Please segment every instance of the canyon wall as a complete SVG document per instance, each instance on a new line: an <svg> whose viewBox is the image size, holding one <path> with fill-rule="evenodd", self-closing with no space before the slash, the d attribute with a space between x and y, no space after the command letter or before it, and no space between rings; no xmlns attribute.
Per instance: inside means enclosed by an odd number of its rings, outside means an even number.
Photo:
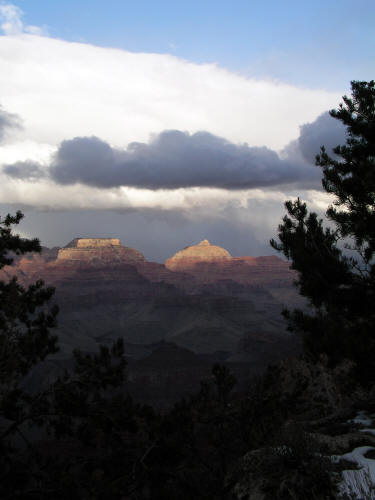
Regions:
<svg viewBox="0 0 375 500"><path fill-rule="evenodd" d="M74 238L66 247L59 250L57 258L58 261L64 260L73 261L84 261L88 262L92 261L96 261L108 263L121 262L126 263L141 262L146 260L139 250L123 246L118 238Z"/></svg>
<svg viewBox="0 0 375 500"><path fill-rule="evenodd" d="M230 253L223 248L215 245L211 245L208 240L203 240L197 245L188 246L175 254L174 256L166 260L165 265L169 270L176 271L181 270L186 271L189 269L194 267L197 263L206 262L216 262L229 261L231 257Z"/></svg>

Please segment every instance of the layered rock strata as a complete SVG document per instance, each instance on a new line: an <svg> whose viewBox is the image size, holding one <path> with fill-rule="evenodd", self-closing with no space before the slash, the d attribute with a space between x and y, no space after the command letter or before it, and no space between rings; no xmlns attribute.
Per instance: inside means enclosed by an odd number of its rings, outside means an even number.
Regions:
<svg viewBox="0 0 375 500"><path fill-rule="evenodd" d="M83 261L88 262L95 261L99 261L103 263L115 263L113 262L129 263L144 262L145 260L144 256L138 250L123 246L118 238L74 238L66 247L59 250L57 258L58 261L64 260L73 261Z"/></svg>
<svg viewBox="0 0 375 500"><path fill-rule="evenodd" d="M176 253L172 258L166 260L165 265L169 270L176 271L181 270L185 271L194 267L197 263L206 262L218 262L229 261L231 257L230 253L223 248L215 245L211 245L208 240L203 240L197 245L189 246Z"/></svg>
<svg viewBox="0 0 375 500"><path fill-rule="evenodd" d="M147 261L139 251L122 245L119 239L111 238L97 239L76 238L63 249L43 250L41 254L29 254L16 259L13 266L7 266L0 270L0 279L7 280L16 275L21 283L26 285L40 278L57 288L55 298L60 307L58 332L61 349L59 357L69 356L71 349L76 347L95 352L97 343L105 343L122 336L127 343L135 345L153 344L164 339L199 353L226 352L226 356L235 356L235 361L251 358L253 366L261 364L281 350L279 343L289 343L281 314L282 304L291 305L293 298L290 292L294 274L290 271L288 263L276 257L232 257L228 251L205 240L200 243L181 250L164 265Z"/></svg>
<svg viewBox="0 0 375 500"><path fill-rule="evenodd" d="M276 256L256 257L231 257L230 253L225 249L215 245L211 245L207 240L204 240L197 245L187 247L177 253L172 257L166 260L165 267L171 271L182 273L187 273L199 283L213 283L225 280L231 280L243 284L259 285L290 286L295 278L295 274L291 271L288 263Z"/></svg>

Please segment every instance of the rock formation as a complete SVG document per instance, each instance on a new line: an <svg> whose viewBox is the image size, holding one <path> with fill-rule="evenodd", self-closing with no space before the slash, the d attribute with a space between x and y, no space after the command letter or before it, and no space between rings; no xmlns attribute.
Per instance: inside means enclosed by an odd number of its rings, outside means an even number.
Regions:
<svg viewBox="0 0 375 500"><path fill-rule="evenodd" d="M232 355L235 362L251 361L253 368L280 354L290 350L290 342L281 313L283 305L292 306L297 295L292 286L294 274L289 268L289 264L276 256L264 257L232 257L228 251L205 240L178 252L164 265L147 261L137 250L123 246L117 238L76 238L63 249L43 249L42 254L28 254L17 258L12 266L7 266L0 270L0 280L17 276L20 283L27 285L41 278L48 284L56 287L55 299L60 307L58 332L61 348L60 357L67 356L74 346L89 351L96 349L96 343L109 342L120 336L130 345L149 345L165 340L199 353L225 352L228 360Z"/></svg>
<svg viewBox="0 0 375 500"><path fill-rule="evenodd" d="M57 260L80 261L90 262L95 261L99 261L103 263L113 263L117 262L126 263L144 262L145 260L144 256L137 250L122 245L119 239L115 238L74 238L66 247L59 250Z"/></svg>
<svg viewBox="0 0 375 500"><path fill-rule="evenodd" d="M208 240L203 240L197 245L189 246L178 252L171 258L165 262L165 266L169 269L175 271L181 270L184 271L194 267L197 263L206 262L214 262L229 261L231 257L230 253L225 249L215 245L211 245Z"/></svg>
<svg viewBox="0 0 375 500"><path fill-rule="evenodd" d="M165 267L171 271L182 273L187 273L199 283L216 283L223 280L230 280L239 283L252 285L291 286L295 275L290 269L288 263L276 256L256 257L231 257L230 253L225 249L215 245L211 245L207 240L204 240L197 245L187 247L177 253L172 257L166 260Z"/></svg>
<svg viewBox="0 0 375 500"><path fill-rule="evenodd" d="M288 263L277 257L232 257L228 251L205 240L176 253L165 265L147 261L139 251L122 245L118 238L76 238L64 248L44 249L40 254L33 253L15 257L14 265L0 269L0 280L8 281L13 275L25 286L40 279L56 287L55 300L60 309L56 333L59 337L60 351L54 355L50 366L52 371L55 363L70 366L71 350L77 347L85 352L96 352L99 344L110 344L119 337L124 338L129 364L129 377L137 394L143 395L147 404L162 394L162 400L173 402L175 397L191 391L193 383L199 388L199 379L211 373L211 364L218 361L229 363L237 378L244 381L249 371L255 373L263 369L269 363L292 354L299 349L299 344L286 330L281 311L283 306L292 307L298 296L291 284L295 276ZM166 343L152 356L161 341Z"/></svg>

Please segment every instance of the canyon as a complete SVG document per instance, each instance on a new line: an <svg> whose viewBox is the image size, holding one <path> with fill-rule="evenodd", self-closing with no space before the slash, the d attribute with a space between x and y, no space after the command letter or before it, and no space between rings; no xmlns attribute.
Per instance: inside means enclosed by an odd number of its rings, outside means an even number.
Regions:
<svg viewBox="0 0 375 500"><path fill-rule="evenodd" d="M61 350L43 366L43 377L68 364L73 349L78 348L87 352L95 352L100 344L109 344L119 337L124 339L129 368L129 380L138 396L143 394L148 402L158 393L179 396L207 374L213 362L219 361L229 364L239 379L245 380L249 373L261 372L269 364L299 351L299 341L288 331L281 313L283 308L304 305L292 284L296 277L287 262L275 256L255 257L232 257L228 251L205 240L185 248L166 260L165 265L147 261L140 251L123 245L117 238L76 238L63 248L43 249L40 254L29 254L15 258L14 264L0 270L0 279L6 280L15 275L22 284L27 285L41 279L56 288L55 299L60 309L57 331Z"/></svg>

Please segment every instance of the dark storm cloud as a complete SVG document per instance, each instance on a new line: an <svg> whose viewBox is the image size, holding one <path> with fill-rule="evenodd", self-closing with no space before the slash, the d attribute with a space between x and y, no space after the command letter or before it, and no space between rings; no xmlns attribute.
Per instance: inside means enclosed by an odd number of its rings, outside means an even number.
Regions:
<svg viewBox="0 0 375 500"><path fill-rule="evenodd" d="M95 137L84 137L62 142L49 168L49 175L57 184L71 184L80 183L95 187L110 188L121 186L130 186L155 190L194 187L212 187L228 189L241 189L261 187L269 187L287 183L297 183L313 180L316 176L314 169L306 165L301 168L300 163L291 158L281 159L276 152L264 147L250 147L246 144L238 145L206 132L199 132L192 135L176 130L162 132L149 143L131 143L126 150L112 148L109 144ZM5 167L5 172L12 177L28 179L43 175L37 164L29 162Z"/></svg>
<svg viewBox="0 0 375 500"><path fill-rule="evenodd" d="M30 161L23 162L17 162L13 164L4 166L3 171L8 175L14 178L16 178L31 181L35 181L46 176L45 172L38 163Z"/></svg>
<svg viewBox="0 0 375 500"><path fill-rule="evenodd" d="M162 132L149 143L131 143L126 150L113 149L106 143L94 137L88 138L79 138L62 142L51 168L51 176L57 183L64 184L83 183L91 186L108 188L120 186L130 186L155 190L194 187L212 187L228 189L240 189L271 186L311 179L315 172L310 168L301 169L299 164L289 160L281 160L277 153L265 147L250 147L246 145L237 145L206 132L199 132L192 135L176 130Z"/></svg>
<svg viewBox="0 0 375 500"><path fill-rule="evenodd" d="M132 142L126 149L117 149L96 137L79 137L62 142L54 157L49 169L42 168L34 162L24 162L6 166L4 170L8 175L18 179L35 180L47 175L57 183L65 185L78 183L101 188L110 188L126 186L156 190L195 187L212 187L232 190L255 188L271 188L287 184L305 188L316 188L320 186L321 172L314 166L315 156L324 144L329 152L337 145L345 142L345 127L326 113L317 118L314 122L301 126L299 138L288 145L280 156L274 151L266 147L251 147L246 144L237 145L207 132L200 132L193 134L176 130L164 131L147 143Z"/></svg>
<svg viewBox="0 0 375 500"><path fill-rule="evenodd" d="M3 142L7 132L11 129L14 128L20 128L21 124L21 122L18 116L14 114L12 114L4 110L0 104L0 143L2 143Z"/></svg>
<svg viewBox="0 0 375 500"><path fill-rule="evenodd" d="M332 156L332 149L339 145L345 144L346 140L346 127L338 120L331 117L328 112L319 116L314 122L305 124L300 127L300 135L297 141L302 156L309 162L315 164L315 157L320 151L321 146L325 146L327 152Z"/></svg>

